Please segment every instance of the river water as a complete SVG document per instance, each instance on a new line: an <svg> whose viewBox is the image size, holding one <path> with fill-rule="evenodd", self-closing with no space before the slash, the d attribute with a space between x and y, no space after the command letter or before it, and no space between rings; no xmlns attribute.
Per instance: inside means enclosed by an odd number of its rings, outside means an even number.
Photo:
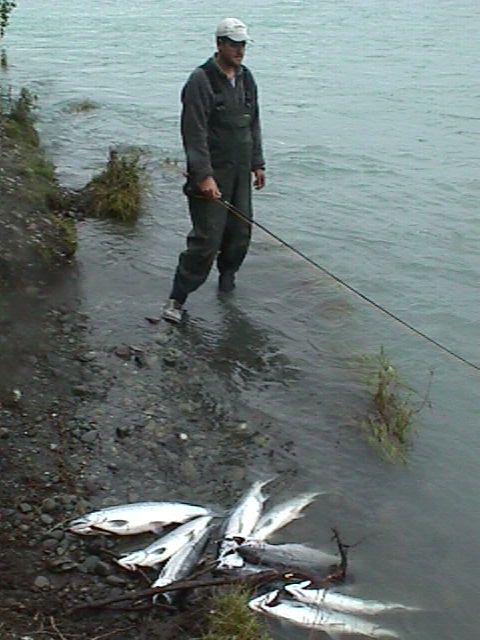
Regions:
<svg viewBox="0 0 480 640"><path fill-rule="evenodd" d="M476 363L480 362L478 310L480 258L478 212L480 123L478 70L480 10L477 0L244 0L240 16L250 25L254 43L249 47L246 62L254 72L260 88L269 185L254 199L257 219L373 299ZM423 607L426 612L397 616L385 621L404 637L420 640L469 640L476 636L479 573L478 549L480 478L479 375L376 311L257 231L234 298L228 302L217 300L214 277L189 300L186 338L194 336L199 356L210 359L246 405L259 409L296 444L291 455L297 470L294 489L328 490L306 516L278 538L328 546L331 526L337 525L349 541L363 540L352 554L352 593L364 597L396 600ZM168 292L176 260L188 227L178 168L164 159L183 159L179 133L179 91L189 72L213 52L212 28L226 12L224 2L207 0L200 5L184 0L82 0L28 0L15 9L6 39L12 85L32 87L40 98L40 131L65 185L81 186L105 161L109 145L141 146L147 157L152 186L145 213L134 231L91 220L80 225L79 273L83 307L92 316L95 343L109 347L113 330L131 345L147 338L144 315L157 315ZM368 409L370 396L362 381L360 359L379 353L382 344L407 383L423 394L432 369L431 408L418 415L418 433L406 467L385 463L366 442L358 426ZM94 100L100 108L84 114L70 113L69 104L85 99ZM275 627L278 638L301 639L308 635L291 627Z"/></svg>

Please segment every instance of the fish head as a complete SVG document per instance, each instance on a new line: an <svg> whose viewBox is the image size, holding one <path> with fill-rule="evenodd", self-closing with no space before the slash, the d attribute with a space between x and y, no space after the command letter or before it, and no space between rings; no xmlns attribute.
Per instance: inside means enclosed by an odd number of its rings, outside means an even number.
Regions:
<svg viewBox="0 0 480 640"><path fill-rule="evenodd" d="M275 590L259 596L249 601L248 605L251 609L255 611L260 612L264 611L264 608L273 605L279 595L279 590Z"/></svg>
<svg viewBox="0 0 480 640"><path fill-rule="evenodd" d="M290 594L294 596L301 591L312 585L311 581L307 580L299 583L293 583L284 585L284 590Z"/></svg>
<svg viewBox="0 0 480 640"><path fill-rule="evenodd" d="M141 564L145 557L145 553L142 551L138 551L130 554L126 556L116 560L117 563L124 568L130 571L134 571L137 570L137 565Z"/></svg>
<svg viewBox="0 0 480 640"><path fill-rule="evenodd" d="M244 560L235 550L231 550L226 553L221 555L218 560L217 565L217 569L232 569L241 568L244 564Z"/></svg>
<svg viewBox="0 0 480 640"><path fill-rule="evenodd" d="M84 535L95 535L102 531L102 526L106 519L99 513L92 513L76 519L71 522L69 528L68 528L70 532Z"/></svg>

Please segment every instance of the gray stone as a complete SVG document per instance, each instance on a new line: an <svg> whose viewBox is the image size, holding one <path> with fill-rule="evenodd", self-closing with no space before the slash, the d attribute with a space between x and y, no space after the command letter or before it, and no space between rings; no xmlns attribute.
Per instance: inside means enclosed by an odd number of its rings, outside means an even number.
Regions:
<svg viewBox="0 0 480 640"><path fill-rule="evenodd" d="M64 535L65 535L63 531L59 529L53 531L48 534L50 538L55 539L53 540L59 541L63 539Z"/></svg>
<svg viewBox="0 0 480 640"><path fill-rule="evenodd" d="M40 517L41 522L46 525L50 525L53 524L54 520L52 516L48 515L49 514L42 513Z"/></svg>
<svg viewBox="0 0 480 640"><path fill-rule="evenodd" d="M0 427L0 439L8 439L10 435L10 431L8 428L4 427Z"/></svg>
<svg viewBox="0 0 480 640"><path fill-rule="evenodd" d="M182 357L182 354L179 350L171 348L173 349L170 349L164 354L163 359L164 363L168 366L175 366L178 362L181 357Z"/></svg>
<svg viewBox="0 0 480 640"><path fill-rule="evenodd" d="M118 426L116 429L116 433L119 438L124 438L130 436L132 433L132 429L130 426L124 425L122 426Z"/></svg>
<svg viewBox="0 0 480 640"><path fill-rule="evenodd" d="M37 576L37 577L34 582L34 587L38 589L46 589L50 588L50 582L48 578L44 576Z"/></svg>
<svg viewBox="0 0 480 640"><path fill-rule="evenodd" d="M42 503L42 510L47 513L50 513L56 510L57 504L54 498L46 498Z"/></svg>
<svg viewBox="0 0 480 640"><path fill-rule="evenodd" d="M72 388L72 390L73 394L79 397L85 397L89 394L89 390L87 386L83 385L77 385Z"/></svg>
<svg viewBox="0 0 480 640"><path fill-rule="evenodd" d="M105 576L109 575L111 568L107 563L100 560L99 560L95 566L95 573L99 576Z"/></svg>
<svg viewBox="0 0 480 640"><path fill-rule="evenodd" d="M19 510L23 513L28 513L32 511L32 507L30 504L26 503L21 503L19 506Z"/></svg>
<svg viewBox="0 0 480 640"><path fill-rule="evenodd" d="M96 431L92 430L83 434L81 438L82 442L86 444L92 444L97 439L98 435Z"/></svg>
<svg viewBox="0 0 480 640"><path fill-rule="evenodd" d="M114 352L117 357L118 357L125 360L129 360L131 356L131 349L129 346L125 345L121 345L117 347L116 347Z"/></svg>
<svg viewBox="0 0 480 640"><path fill-rule="evenodd" d="M106 582L110 585L116 587L122 587L126 585L127 584L127 580L119 576L114 575L112 574L113 575L108 575L106 578Z"/></svg>
<svg viewBox="0 0 480 640"><path fill-rule="evenodd" d="M46 551L53 551L56 547L58 543L58 541L53 538L48 538L42 542L42 548Z"/></svg>

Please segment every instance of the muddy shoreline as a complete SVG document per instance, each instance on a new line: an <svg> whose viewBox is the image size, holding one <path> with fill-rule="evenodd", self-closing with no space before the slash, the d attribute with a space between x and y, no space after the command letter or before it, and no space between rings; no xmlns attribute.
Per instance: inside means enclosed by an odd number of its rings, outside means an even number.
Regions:
<svg viewBox="0 0 480 640"><path fill-rule="evenodd" d="M198 637L199 606L166 616L161 609L138 612L102 612L73 617L66 613L69 608L90 599L104 598L146 587L156 572L145 575L127 573L113 561L118 552L138 546L139 540L115 540L104 537L80 538L66 532L67 521L83 512L106 505L139 500L178 499L227 508L244 489L256 471L281 473L284 478L296 473L288 443L282 443L266 416L243 408L236 393L215 370L215 366L196 349L194 335L164 324L146 321L139 309L139 320L151 326L150 338L143 344L118 344L112 349L97 348L91 339L90 318L82 312L78 272L73 259L46 270L43 263L30 263L21 281L11 278L1 295L0 422L1 511L0 528L1 613L0 634L6 640L24 638L89 639L107 634L124 639ZM33 213L23 200L16 200L17 218L26 220ZM11 155L2 148L0 172L11 171ZM9 199L1 199L0 216L5 216L15 197L14 192ZM14 239L21 249L31 230L24 224L25 232ZM40 228L47 213L36 209L35 225ZM115 326L110 337L115 343Z"/></svg>

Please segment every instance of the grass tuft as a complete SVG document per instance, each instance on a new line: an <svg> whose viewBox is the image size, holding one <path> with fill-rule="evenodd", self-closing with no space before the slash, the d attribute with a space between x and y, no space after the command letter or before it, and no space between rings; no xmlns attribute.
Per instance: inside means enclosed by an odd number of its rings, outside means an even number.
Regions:
<svg viewBox="0 0 480 640"><path fill-rule="evenodd" d="M83 99L85 100L74 101L69 104L66 110L71 113L84 113L92 111L98 109L99 105L93 101L88 99Z"/></svg>
<svg viewBox="0 0 480 640"><path fill-rule="evenodd" d="M407 456L413 445L413 437L416 431L414 418L428 402L428 391L422 402L412 402L412 390L402 383L398 372L388 359L382 345L379 357L368 360L369 367L375 367L375 373L369 380L369 384L374 388L374 393L372 410L361 425L370 442L375 445L388 461L406 463Z"/></svg>
<svg viewBox="0 0 480 640"><path fill-rule="evenodd" d="M257 616L248 608L248 602L251 596L247 590L236 587L221 592L213 598L208 619L208 630L201 640L271 640Z"/></svg>
<svg viewBox="0 0 480 640"><path fill-rule="evenodd" d="M117 151L112 150L106 168L88 183L83 191L83 206L87 214L97 217L107 217L119 220L123 222L134 222L140 214L142 196L146 187L145 170L140 164L140 153L132 153L120 156Z"/></svg>

